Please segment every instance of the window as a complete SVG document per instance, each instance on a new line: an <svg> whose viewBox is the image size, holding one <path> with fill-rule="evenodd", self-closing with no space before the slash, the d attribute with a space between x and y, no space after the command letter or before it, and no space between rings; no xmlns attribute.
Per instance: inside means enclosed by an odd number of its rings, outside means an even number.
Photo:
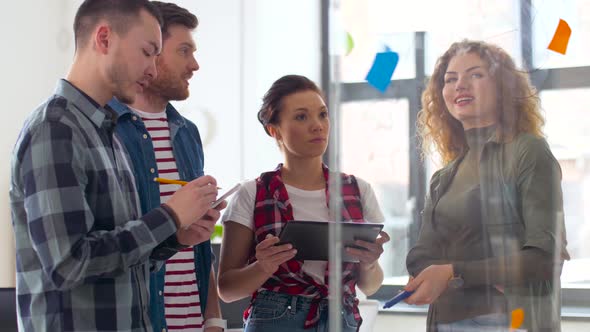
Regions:
<svg viewBox="0 0 590 332"><path fill-rule="evenodd" d="M341 80L345 82L363 82L370 68L376 53L384 51L386 46L399 54L400 58L397 68L394 74L394 79L415 78L415 66L414 57L415 47L413 37L413 32L406 30L398 30L395 25L391 25L392 18L381 15L376 17L380 10L390 10L393 2L379 0L363 1L349 0L343 2L342 11L342 16L345 31L351 35L354 42L354 47L351 53L341 59L342 63Z"/></svg>
<svg viewBox="0 0 590 332"><path fill-rule="evenodd" d="M405 256L408 250L408 229L411 219L408 207L409 187L409 135L408 130L409 104L407 99L351 102L342 105L342 152L341 163L343 171L357 176L370 183L375 193L385 218L384 230L392 237L392 241L386 244L385 251L381 258L384 268L384 273L388 276L406 279Z"/></svg>
<svg viewBox="0 0 590 332"><path fill-rule="evenodd" d="M431 74L434 69L436 59L454 42L467 38L484 41L496 44L506 50L515 59L517 66L521 66L521 42L519 11L518 1L481 1L464 0L455 2L455 6L445 6L442 12L434 11L429 11L432 22L426 31L426 75ZM422 14L428 16L427 11Z"/></svg>
<svg viewBox="0 0 590 332"><path fill-rule="evenodd" d="M562 283L566 286L576 287L580 284L590 285L590 234L590 119L587 115L588 109L585 102L590 88L580 89L554 90L543 91L540 95L546 118L545 132L552 151L559 162L562 169L562 184L565 219L568 243L568 250L572 259L564 264L564 269L562 275Z"/></svg>
<svg viewBox="0 0 590 332"><path fill-rule="evenodd" d="M587 66L590 65L590 45L587 40L590 40L590 0L565 0L561 1L541 0L533 0L531 8L531 18L533 30L532 34L534 67L543 69L548 68L557 68ZM547 49L548 44L555 32L559 19L565 20L571 28L572 32L565 56Z"/></svg>
<svg viewBox="0 0 590 332"><path fill-rule="evenodd" d="M562 167L565 217L568 245L572 260L565 263L562 275L562 286L570 291L564 292L564 306L577 289L590 287L590 245L587 240L590 235L590 126L585 97L590 89L590 47L586 41L590 39L590 0L566 0L562 1L540 0L503 1L463 0L453 2L453 7L446 2L426 0L410 1L400 10L399 4L386 0L344 0L341 4L343 27L354 37L355 47L350 54L341 58L342 116L342 169L365 178L373 185L386 218L386 230L390 231L394 243L386 250L394 250L381 258L386 276L386 284L399 285L406 284L405 257L416 238L420 223L417 211L422 209L427 184L431 175L440 165L429 159L421 161L415 138L415 120L420 107L420 95L427 77L432 71L436 60L451 43L465 38L483 40L497 44L506 50L515 60L519 67L532 67L531 80L539 92L546 118L545 132L553 152ZM363 81L376 53L382 50L384 44L400 54L400 61L392 79L391 87L381 95ZM560 18L566 20L573 29L566 55L546 50ZM393 140L395 144L384 144L380 139ZM399 127L404 122L409 128Z"/></svg>

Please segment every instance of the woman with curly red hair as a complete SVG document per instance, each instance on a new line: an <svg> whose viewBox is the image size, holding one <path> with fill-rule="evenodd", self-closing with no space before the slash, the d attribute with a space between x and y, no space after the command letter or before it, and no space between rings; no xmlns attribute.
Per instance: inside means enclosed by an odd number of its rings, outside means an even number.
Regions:
<svg viewBox="0 0 590 332"><path fill-rule="evenodd" d="M540 113L539 99L526 74L518 70L510 56L499 47L484 42L464 40L453 44L438 60L432 76L422 97L423 109L419 112L418 127L425 156L434 148L440 155L444 166L432 176L424 209L419 239L407 256L407 267L412 279L405 288L415 293L406 300L411 304L429 304L428 331L507 331L511 312L516 309L524 310L524 328L530 331L560 331L560 275L563 261L570 258L566 250L560 168L540 130L545 121Z"/></svg>

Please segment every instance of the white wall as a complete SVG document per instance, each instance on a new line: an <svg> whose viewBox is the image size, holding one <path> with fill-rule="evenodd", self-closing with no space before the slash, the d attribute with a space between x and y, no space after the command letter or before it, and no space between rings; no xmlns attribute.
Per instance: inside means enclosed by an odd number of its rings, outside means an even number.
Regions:
<svg viewBox="0 0 590 332"><path fill-rule="evenodd" d="M8 195L10 171L10 162L13 146L24 119L36 106L44 101L53 90L57 79L65 74L72 52L70 52L72 42L71 23L62 17L71 5L71 1L22 0L24 1L13 1L0 12L0 24L2 51L0 55L0 65L3 78L0 82L0 98L5 119L0 122L0 159L0 194L0 254L0 287L14 287L14 248Z"/></svg>
<svg viewBox="0 0 590 332"><path fill-rule="evenodd" d="M314 0L297 1L289 0L227 0L223 1L195 0L175 1L193 11L200 18L200 25L197 30L196 39L198 48L197 57L201 67L191 82L191 98L181 105L185 115L197 123L205 140L205 162L206 172L216 176L221 186L229 188L237 181L254 178L264 171L272 169L282 159L274 141L266 135L256 116L262 97L273 81L286 74L293 73L306 75L318 83L320 78L320 11L319 2Z"/></svg>
<svg viewBox="0 0 590 332"><path fill-rule="evenodd" d="M321 52L320 43L320 1L314 0L242 0L248 3L245 14L246 39L245 68L243 84L245 88L244 114L245 118L242 123L244 127L244 152L247 157L244 161L244 174L246 178L252 178L258 176L261 172L271 170L282 160L274 139L267 136L257 119L256 115L259 109L263 95L275 80L286 74L298 74L307 76L319 84L321 74L320 67ZM255 2L255 7L251 6L250 2Z"/></svg>
<svg viewBox="0 0 590 332"><path fill-rule="evenodd" d="M191 96L186 102L174 103L183 114L197 124L204 142L205 156L205 172L216 177L220 186L228 188L240 179L241 154L239 150L241 126L239 121L243 107L241 87L242 76L241 59L243 55L241 32L242 0L211 1L203 0L174 1L198 16L200 22L195 37L197 48L196 57L201 69L196 73L191 82Z"/></svg>

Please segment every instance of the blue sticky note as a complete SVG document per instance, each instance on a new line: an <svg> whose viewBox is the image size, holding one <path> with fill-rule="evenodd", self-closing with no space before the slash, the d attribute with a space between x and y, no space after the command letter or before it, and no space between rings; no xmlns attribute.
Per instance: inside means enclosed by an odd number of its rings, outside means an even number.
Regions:
<svg viewBox="0 0 590 332"><path fill-rule="evenodd" d="M399 60L399 56L397 52L393 52L386 46L386 52L381 52L376 54L373 64L367 75L365 79L370 85L374 87L378 90L384 93L391 81L392 76L395 70Z"/></svg>

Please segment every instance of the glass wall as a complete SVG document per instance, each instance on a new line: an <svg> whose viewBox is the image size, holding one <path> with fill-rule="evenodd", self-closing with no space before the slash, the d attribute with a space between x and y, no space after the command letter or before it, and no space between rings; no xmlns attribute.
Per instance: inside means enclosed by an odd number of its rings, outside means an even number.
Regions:
<svg viewBox="0 0 590 332"><path fill-rule="evenodd" d="M568 236L568 249L572 259L565 262L562 278L564 287L590 287L589 245L590 229L588 182L588 169L590 117L585 114L588 108L585 98L590 88L590 51L587 41L590 36L590 1L522 1L504 0L500 1L460 0L449 2L422 0L412 1L401 6L396 2L385 0L341 0L343 27L354 39L354 48L350 54L342 57L342 84L343 170L367 179L373 185L386 218L386 228L392 235L391 252L381 258L389 284L406 284L405 258L419 228L411 226L421 223L412 212L423 208L420 196L425 195L429 176L442 166L435 156L422 161L414 143L416 138L412 122L420 108L419 96L438 58L452 42L466 38L483 40L501 46L514 58L517 65L531 72L531 79L538 90L546 122L544 133L563 171L562 184L566 227ZM384 51L385 47L399 53L400 61L393 75L391 84L385 94L381 94L363 81L376 53ZM560 19L565 19L573 30L566 55L562 55L546 49ZM423 178L413 179L410 170L423 169ZM415 68L424 68L423 76L419 74Z"/></svg>
<svg viewBox="0 0 590 332"><path fill-rule="evenodd" d="M537 91L544 119L543 134L561 169L561 186L563 201L563 216L570 259L564 262L559 280L562 290L557 317L589 317L590 307L590 182L589 178L590 138L590 119L586 100L590 86L590 0L502 0L498 1L470 0L437 1L417 0L402 3L386 0L341 0L339 16L343 30L353 42L353 48L340 57L340 87L341 164L342 170L367 180L373 187L385 218L385 229L392 237L380 259L385 275L384 286L371 298L384 301L390 298L408 283L409 274L406 265L406 258L418 239L423 220L422 214L432 175L445 165L438 154L422 157L417 130L417 116L422 107L421 96L440 56L447 50L451 43L465 39L480 40L500 46L513 58L518 68L527 74ZM398 53L399 59L388 88L382 94L365 80L377 53L388 49ZM572 30L565 55L548 49L560 20L566 21ZM429 306L408 306L401 303L392 312L425 312ZM380 316L383 331L385 321L393 323L398 316ZM496 289L508 297L519 293L513 289ZM519 260L505 265L518 265L523 272L528 265ZM566 320L561 322L564 331L575 330ZM517 200L525 194L514 190ZM554 190L538 196L553 194Z"/></svg>

